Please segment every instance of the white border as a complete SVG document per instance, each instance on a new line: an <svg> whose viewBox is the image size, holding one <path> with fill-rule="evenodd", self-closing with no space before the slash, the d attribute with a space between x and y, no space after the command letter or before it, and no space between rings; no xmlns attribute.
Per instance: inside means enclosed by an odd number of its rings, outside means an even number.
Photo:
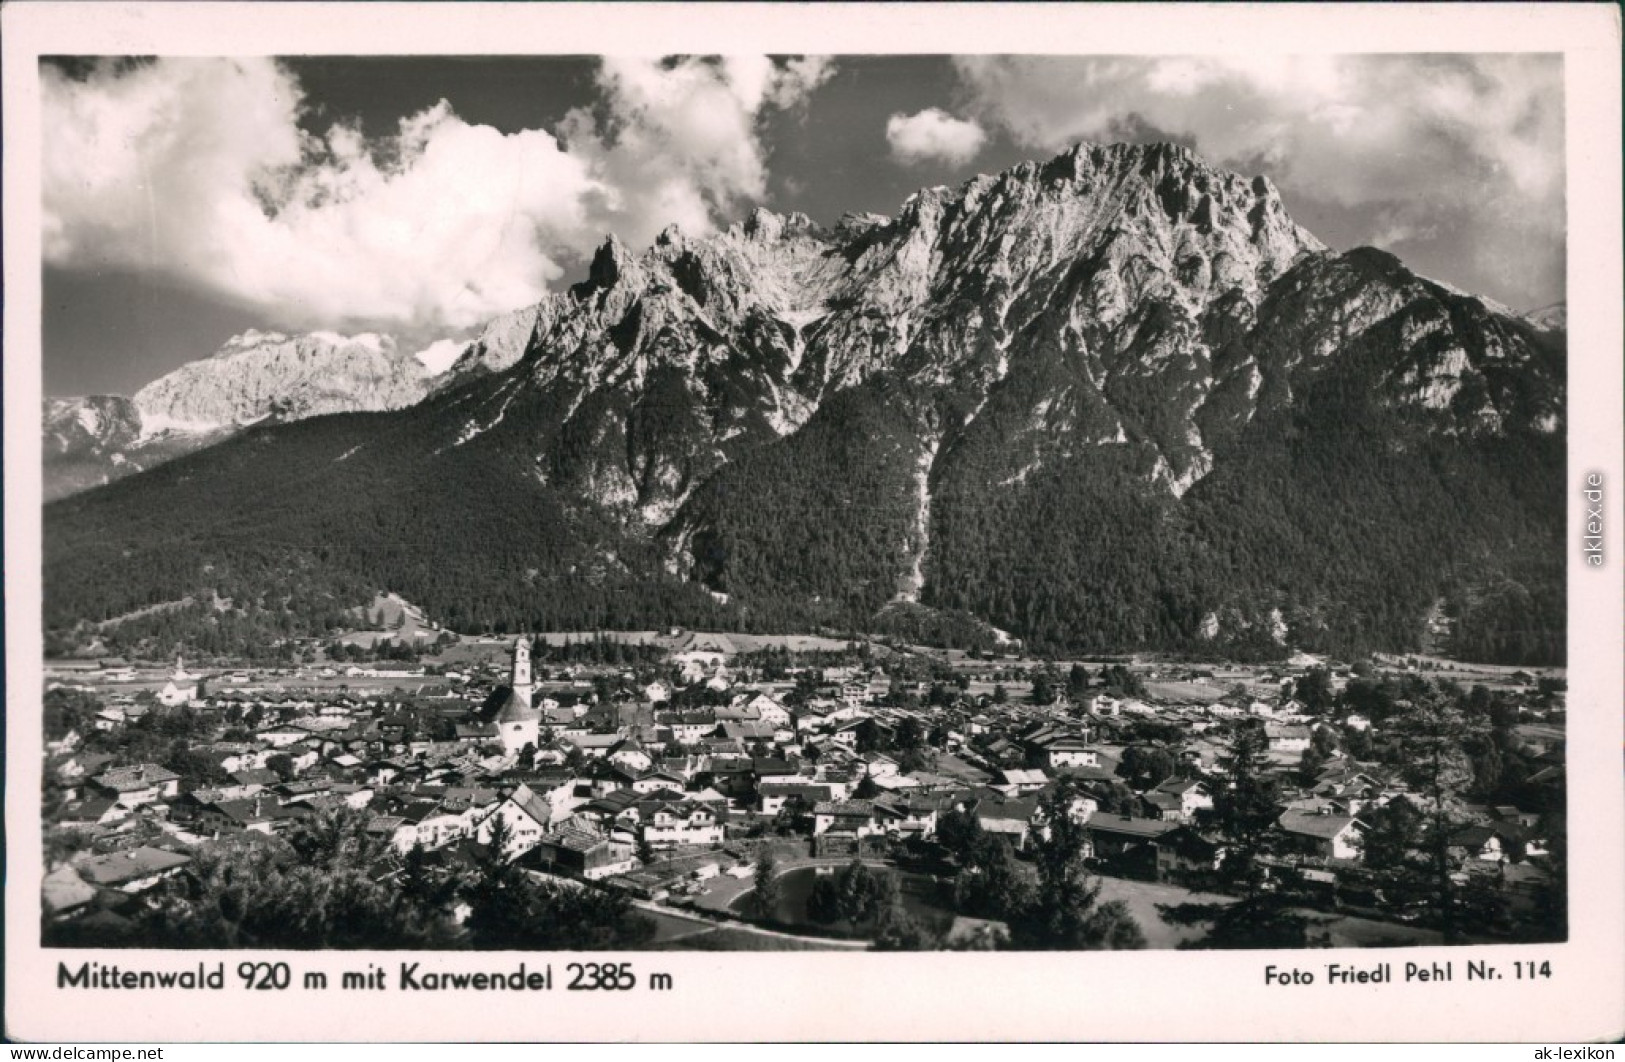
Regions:
<svg viewBox="0 0 1625 1062"><path fill-rule="evenodd" d="M7 762L6 1033L25 1040L583 1040L1357 1040L1581 1041L1625 1036L1625 795L1621 783L1625 587L1622 350L1620 27L1617 8L1601 5L766 5L78 4L32 3L4 7L5 355ZM1343 952L849 955L654 953L632 957L640 969L673 972L678 986L672 993L414 996L391 991L353 999L342 993L128 993L54 989L55 963L73 954L39 949L40 617L40 294L38 54L444 54L754 52L793 53L1296 53L1541 51L1564 53L1567 91L1570 366L1570 738L1571 939L1566 945ZM1512 959L1549 958L1558 975L1548 980L1414 986L1263 988L1263 965L1467 960L1470 956L1507 969ZM1594 469L1608 480L1606 568L1579 565L1580 477ZM243 953L119 952L96 957L135 966L227 961L228 976ZM399 955L285 953L297 971L358 969ZM500 969L519 955L429 955L439 969Z"/></svg>

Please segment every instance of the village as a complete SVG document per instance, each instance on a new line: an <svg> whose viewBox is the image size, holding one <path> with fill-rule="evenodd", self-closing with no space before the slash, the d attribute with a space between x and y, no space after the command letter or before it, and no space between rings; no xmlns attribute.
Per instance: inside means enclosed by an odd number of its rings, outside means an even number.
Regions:
<svg viewBox="0 0 1625 1062"><path fill-rule="evenodd" d="M1319 929L1321 943L1358 946L1544 937L1563 889L1564 706L1561 673L1464 667L1421 657L1381 657L1352 664L1302 653L1273 664L1186 663L1128 658L1084 662L842 641L675 631L455 639L371 639L359 653L337 643L288 668L156 666L121 660L52 661L47 668L43 909L46 940L140 945L140 915L213 846L275 840L340 810L360 816L396 875L413 859L453 876L496 839L500 857L538 879L621 893L657 925L652 947L862 946L872 931L807 914L819 879L857 862L894 873L905 908L929 927L931 947L999 947L1010 938L995 909L965 899L978 844L1005 852L1017 874L1049 833L1056 792L1064 792L1089 870L1134 917L1149 947L1203 946L1203 930L1177 913L1236 897L1225 864L1245 844L1265 890ZM1405 775L1407 694L1440 679L1457 693L1496 771L1480 764L1430 792ZM1450 925L1421 873L1423 832L1448 803ZM1263 837L1242 836L1220 806L1246 770L1271 793ZM763 861L778 877L769 911L756 902Z"/></svg>

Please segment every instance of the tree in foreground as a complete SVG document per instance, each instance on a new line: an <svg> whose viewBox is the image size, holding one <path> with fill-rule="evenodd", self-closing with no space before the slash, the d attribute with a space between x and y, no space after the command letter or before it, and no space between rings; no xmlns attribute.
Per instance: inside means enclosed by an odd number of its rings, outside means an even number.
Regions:
<svg viewBox="0 0 1625 1062"><path fill-rule="evenodd" d="M936 839L961 866L965 865L972 851L973 843L983 834L978 820L969 812L954 810L939 815L935 835Z"/></svg>
<svg viewBox="0 0 1625 1062"><path fill-rule="evenodd" d="M1421 814L1418 842L1418 871L1427 880L1445 944L1458 942L1465 912L1458 911L1458 888L1455 878L1461 861L1451 848L1451 838L1471 821L1463 813L1462 794L1473 782L1472 764L1464 749L1471 730L1455 702L1441 690L1427 689L1407 705L1401 702L1393 729L1399 739L1401 774L1410 787L1411 797Z"/></svg>
<svg viewBox="0 0 1625 1062"><path fill-rule="evenodd" d="M1562 941L1568 939L1568 859L1566 829L1561 816L1547 815L1542 822L1542 833L1548 838L1549 852L1545 876L1536 887L1535 894L1534 917L1524 930L1527 936L1539 941Z"/></svg>
<svg viewBox="0 0 1625 1062"><path fill-rule="evenodd" d="M932 950L940 946L940 937L902 907L899 901L882 911L877 923L874 945L876 951L917 951Z"/></svg>
<svg viewBox="0 0 1625 1062"><path fill-rule="evenodd" d="M299 826L285 840L248 837L203 848L181 876L168 881L138 928L142 942L159 947L346 949L430 948L444 946L450 938L446 920L449 895L426 887L408 896L390 875L394 867L387 845L366 832L366 814L340 807Z"/></svg>
<svg viewBox="0 0 1625 1062"><path fill-rule="evenodd" d="M807 901L807 914L813 921L828 925L844 922L855 928L861 925L874 923L900 901L897 880L888 870L874 871L860 860L855 859L837 873L818 877Z"/></svg>
<svg viewBox="0 0 1625 1062"><path fill-rule="evenodd" d="M1212 809L1203 817L1225 838L1227 849L1220 870L1221 877L1232 887L1249 897L1259 893L1264 871L1257 860L1268 852L1270 837L1279 812L1276 783L1269 776L1266 734L1261 726L1245 725L1235 731L1227 751L1218 760L1227 780L1214 793Z"/></svg>
<svg viewBox="0 0 1625 1062"><path fill-rule="evenodd" d="M1179 945L1183 949L1213 950L1296 949L1331 946L1329 936L1318 928L1329 919L1318 919L1295 908L1275 894L1259 892L1233 903L1190 903L1178 905L1159 905L1159 913L1166 922L1183 925L1207 925L1204 937Z"/></svg>
<svg viewBox="0 0 1625 1062"><path fill-rule="evenodd" d="M1085 868L1083 858L1087 840L1083 824L1072 814L1077 792L1072 782L1064 781L1055 786L1040 804L1042 827L1035 835L1034 858L1038 881L1030 897L1009 919L1012 947L1028 950L1132 950L1146 947L1145 934L1125 904L1120 901L1100 902L1102 882Z"/></svg>
<svg viewBox="0 0 1625 1062"><path fill-rule="evenodd" d="M1375 872L1398 877L1412 869L1414 855L1420 843L1423 820L1422 813L1407 798L1392 799L1378 808L1361 812L1361 819L1368 827L1361 838L1361 858L1366 867Z"/></svg>
<svg viewBox="0 0 1625 1062"><path fill-rule="evenodd" d="M778 876L779 868L778 859L771 845L764 844L759 852L754 874L755 905L758 916L764 920L773 920L781 898L781 883Z"/></svg>
<svg viewBox="0 0 1625 1062"><path fill-rule="evenodd" d="M961 859L962 868L954 880L954 899L956 911L970 916L1004 921L1026 908L1031 899L1031 884L1022 866L1017 862L1008 842L1001 837L978 832Z"/></svg>
<svg viewBox="0 0 1625 1062"><path fill-rule="evenodd" d="M563 882L543 883L508 859L509 836L506 825L500 818L494 821L490 840L465 893L471 910L466 924L472 945L479 950L520 949L615 950L634 949L647 943L657 931L653 921L635 910L626 894Z"/></svg>

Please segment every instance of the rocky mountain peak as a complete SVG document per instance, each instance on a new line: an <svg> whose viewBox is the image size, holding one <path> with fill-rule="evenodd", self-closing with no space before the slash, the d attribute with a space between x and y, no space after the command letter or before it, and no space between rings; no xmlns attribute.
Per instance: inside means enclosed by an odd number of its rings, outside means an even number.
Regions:
<svg viewBox="0 0 1625 1062"><path fill-rule="evenodd" d="M755 207L742 225L743 236L765 243L793 237L817 236L823 230L805 213L797 212L781 215L762 207Z"/></svg>
<svg viewBox="0 0 1625 1062"><path fill-rule="evenodd" d="M578 299L585 299L614 287L620 282L627 268L635 259L633 252L615 235L611 234L596 250L590 264L586 280L574 286L571 291Z"/></svg>
<svg viewBox="0 0 1625 1062"><path fill-rule="evenodd" d="M427 373L419 362L398 352L392 338L371 333L348 336L323 331L296 336L251 330L227 341L212 357L186 365L144 387L132 398L147 435L165 431L214 432L274 415L287 419L336 412L391 409L412 404L428 392Z"/></svg>
<svg viewBox="0 0 1625 1062"><path fill-rule="evenodd" d="M889 224L891 219L887 216L871 212L847 212L839 218L835 226L835 231L842 236L849 238L860 236L874 229Z"/></svg>

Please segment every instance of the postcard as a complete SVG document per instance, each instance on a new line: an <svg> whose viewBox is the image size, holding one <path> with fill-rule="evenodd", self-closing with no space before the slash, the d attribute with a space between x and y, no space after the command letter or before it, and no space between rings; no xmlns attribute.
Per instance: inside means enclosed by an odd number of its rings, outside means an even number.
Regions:
<svg viewBox="0 0 1625 1062"><path fill-rule="evenodd" d="M5 8L7 1034L22 1041L191 1040L1599 1040L1625 1035L1625 793L1622 789L1622 296L1619 12L1603 6L36 4Z"/></svg>

